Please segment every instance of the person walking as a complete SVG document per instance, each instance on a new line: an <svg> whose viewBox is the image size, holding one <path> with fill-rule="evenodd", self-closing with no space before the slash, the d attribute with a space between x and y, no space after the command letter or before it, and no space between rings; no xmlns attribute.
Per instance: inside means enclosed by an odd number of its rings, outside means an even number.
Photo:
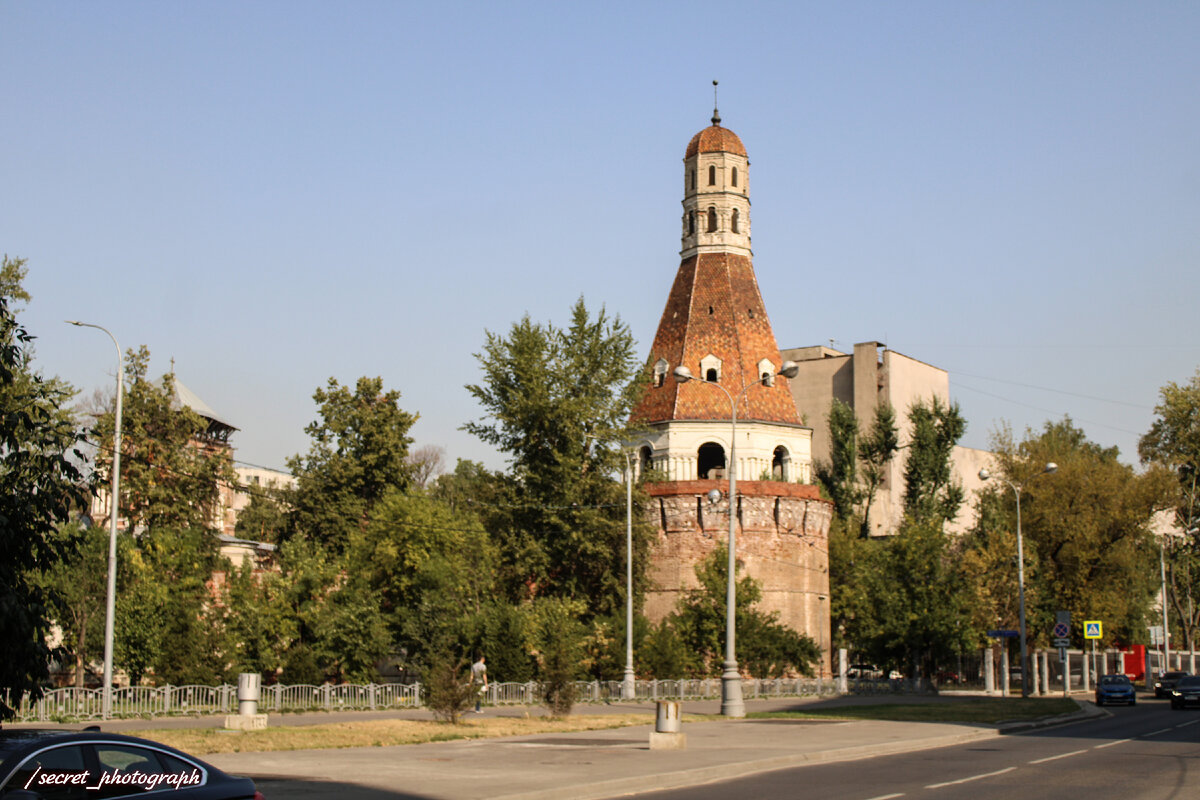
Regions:
<svg viewBox="0 0 1200 800"><path fill-rule="evenodd" d="M485 661L487 659L481 654L476 662L472 664L471 671L471 677L472 685L478 686L476 698L475 713L482 713L481 702L482 704L482 697L488 686L488 681Z"/></svg>

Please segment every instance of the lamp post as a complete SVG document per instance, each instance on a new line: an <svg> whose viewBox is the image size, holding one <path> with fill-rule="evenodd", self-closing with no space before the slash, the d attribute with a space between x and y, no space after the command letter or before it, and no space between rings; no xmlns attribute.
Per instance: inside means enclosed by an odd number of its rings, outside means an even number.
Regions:
<svg viewBox="0 0 1200 800"><path fill-rule="evenodd" d="M728 491L729 499L728 560L725 659L723 665L721 714L730 717L745 717L745 710L741 680L736 659L735 639L736 635L736 497L736 436L737 406L750 388L762 384L762 380L745 385L736 397L715 381L701 381L705 385L719 389L729 398L731 409L731 434L728 463L729 485ZM785 361L777 374L792 379L798 374L799 366L791 361ZM681 382L697 380L686 366L679 365L673 371L674 377Z"/></svg>
<svg viewBox="0 0 1200 800"><path fill-rule="evenodd" d="M1021 689L1023 698L1029 697L1029 668L1027 650L1027 640L1023 560L1023 543L1021 523L1020 500L1021 485L1002 477L999 479L1006 483L1013 489L1016 500L1017 522L1017 546L1019 597L1019 636L1021 659ZM1041 474L1049 474L1057 471L1057 464L1048 461ZM984 467L978 474L980 479L987 482L991 477L991 473Z"/></svg>
<svg viewBox="0 0 1200 800"><path fill-rule="evenodd" d="M102 716L105 720L112 717L112 685L117 553L117 542L119 495L123 382L123 355L116 338L110 331L98 325L68 320L67 324L98 329L110 336L116 349L118 358L113 458L110 509L110 528L107 583L102 702Z"/></svg>

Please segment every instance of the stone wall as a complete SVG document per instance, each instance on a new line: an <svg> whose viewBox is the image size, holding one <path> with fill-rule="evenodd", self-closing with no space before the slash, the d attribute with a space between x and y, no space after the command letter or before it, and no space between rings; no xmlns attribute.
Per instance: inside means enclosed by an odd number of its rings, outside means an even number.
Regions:
<svg viewBox="0 0 1200 800"><path fill-rule="evenodd" d="M769 481L738 481L737 558L742 572L761 583L763 594L759 609L776 613L782 623L812 637L821 648L823 657L820 669L823 675L831 674L828 543L832 504L820 498L816 486ZM646 596L645 614L655 623L671 613L684 592L698 587L694 568L727 540L729 522L728 483L723 480L701 480L648 484L650 522L656 529L649 572L651 587ZM707 495L714 488L722 493L717 503L710 502Z"/></svg>

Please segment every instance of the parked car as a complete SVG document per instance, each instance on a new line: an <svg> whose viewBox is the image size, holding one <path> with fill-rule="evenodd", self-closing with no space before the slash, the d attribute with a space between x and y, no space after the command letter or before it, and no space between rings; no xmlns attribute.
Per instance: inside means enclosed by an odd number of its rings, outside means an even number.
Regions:
<svg viewBox="0 0 1200 800"><path fill-rule="evenodd" d="M1159 678L1154 682L1156 699L1170 696L1172 690L1180 679L1189 676L1189 673L1182 671L1168 671L1161 674Z"/></svg>
<svg viewBox="0 0 1200 800"><path fill-rule="evenodd" d="M847 677L852 680L869 680L882 678L883 673L879 668L871 664L855 664L850 666L847 673Z"/></svg>
<svg viewBox="0 0 1200 800"><path fill-rule="evenodd" d="M91 727L82 731L39 729L0 729L0 800L12 800L114 798L139 797L150 792L167 791L172 800L264 800L251 779L231 776L190 755L146 739L105 733Z"/></svg>
<svg viewBox="0 0 1200 800"><path fill-rule="evenodd" d="M1189 705L1200 706L1200 676L1193 676L1189 675L1179 679L1171 691L1171 709L1182 709Z"/></svg>
<svg viewBox="0 0 1200 800"><path fill-rule="evenodd" d="M1123 674L1108 674L1100 677L1097 682L1095 690L1095 701L1097 706L1102 706L1108 703L1127 703L1135 706L1137 701L1135 688L1129 678Z"/></svg>

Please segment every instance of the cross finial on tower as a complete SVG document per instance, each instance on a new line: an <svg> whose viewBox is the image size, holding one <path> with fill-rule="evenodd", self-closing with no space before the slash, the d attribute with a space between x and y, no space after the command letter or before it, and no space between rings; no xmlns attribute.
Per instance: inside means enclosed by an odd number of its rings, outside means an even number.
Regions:
<svg viewBox="0 0 1200 800"><path fill-rule="evenodd" d="M721 121L718 110L717 91L718 81L713 79L714 93L714 113L711 121L714 126L719 125Z"/></svg>

